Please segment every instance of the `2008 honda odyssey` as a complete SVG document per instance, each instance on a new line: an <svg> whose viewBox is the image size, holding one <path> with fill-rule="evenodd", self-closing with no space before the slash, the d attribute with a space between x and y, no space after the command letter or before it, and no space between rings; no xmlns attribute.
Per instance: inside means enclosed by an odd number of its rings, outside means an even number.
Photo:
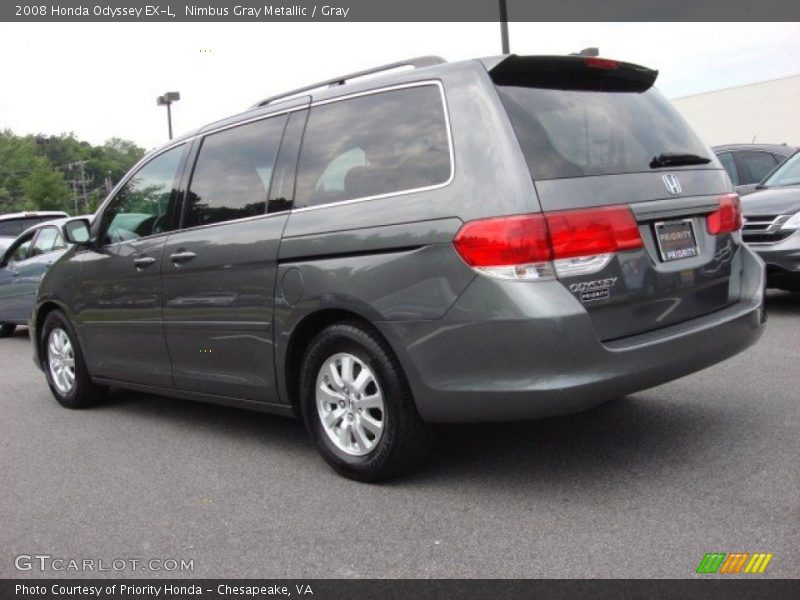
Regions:
<svg viewBox="0 0 800 600"><path fill-rule="evenodd" d="M764 264L741 243L739 202L721 165L653 85L657 72L635 65L591 57L521 57L515 55L453 63L430 58L402 62L414 69L361 72L263 101L248 111L175 140L143 159L108 197L91 226L72 220L64 234L76 245L47 273L31 322L36 356L58 401L71 408L101 400L109 385L300 416L324 458L342 474L361 480L387 479L419 463L430 443L432 423L522 419L569 413L699 370L742 351L757 340L762 330Z"/></svg>

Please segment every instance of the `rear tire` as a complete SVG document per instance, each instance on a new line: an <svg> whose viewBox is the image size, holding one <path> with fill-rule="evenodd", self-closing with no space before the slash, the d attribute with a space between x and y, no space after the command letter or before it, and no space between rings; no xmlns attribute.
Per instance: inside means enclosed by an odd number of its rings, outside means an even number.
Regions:
<svg viewBox="0 0 800 600"><path fill-rule="evenodd" d="M0 323L0 338L8 337L12 335L16 329L16 325L11 323Z"/></svg>
<svg viewBox="0 0 800 600"><path fill-rule="evenodd" d="M413 397L400 367L390 348L376 332L358 322L345 322L328 326L312 340L305 354L300 375L300 398L302 413L308 433L325 460L341 475L361 482L378 482L402 475L416 467L425 459L432 444L432 428L422 421L416 409Z"/></svg>
<svg viewBox="0 0 800 600"><path fill-rule="evenodd" d="M106 397L108 388L93 383L86 369L85 362L73 327L62 311L56 310L48 314L43 324L40 345L42 352L42 365L51 391L58 402L63 406L69 408L82 408L98 403Z"/></svg>

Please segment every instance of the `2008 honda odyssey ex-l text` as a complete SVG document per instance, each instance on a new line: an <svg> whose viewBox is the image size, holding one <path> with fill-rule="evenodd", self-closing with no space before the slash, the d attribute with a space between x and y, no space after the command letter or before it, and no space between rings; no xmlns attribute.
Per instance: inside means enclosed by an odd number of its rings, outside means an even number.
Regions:
<svg viewBox="0 0 800 600"><path fill-rule="evenodd" d="M31 325L36 357L57 400L67 408L96 403L113 386L300 416L325 460L347 477L375 482L418 465L430 445L433 423L528 419L569 413L694 372L738 353L755 342L762 332L764 267L741 241L739 200L719 162L654 86L655 70L592 56L506 56L452 63L429 57L342 77L262 101L246 112L195 131L146 156L114 189L91 224L71 220L63 233L75 246L54 265L41 284Z"/></svg>

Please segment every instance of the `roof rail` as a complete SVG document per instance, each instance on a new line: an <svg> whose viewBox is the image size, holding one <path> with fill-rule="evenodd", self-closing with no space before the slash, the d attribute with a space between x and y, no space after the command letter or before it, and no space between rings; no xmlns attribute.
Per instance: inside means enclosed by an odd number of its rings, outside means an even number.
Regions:
<svg viewBox="0 0 800 600"><path fill-rule="evenodd" d="M443 58L436 56L422 56L387 64L373 68L352 73L323 81L274 96L269 97L258 102L250 108L262 107L279 100L284 99L320 88L327 87L333 87L346 84L348 80L407 66L411 66L415 68L421 68L441 64L446 62Z"/></svg>

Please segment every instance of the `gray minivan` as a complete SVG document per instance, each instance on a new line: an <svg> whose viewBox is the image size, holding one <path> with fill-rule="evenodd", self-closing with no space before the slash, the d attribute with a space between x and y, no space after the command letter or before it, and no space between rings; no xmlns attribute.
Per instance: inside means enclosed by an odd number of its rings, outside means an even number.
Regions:
<svg viewBox="0 0 800 600"><path fill-rule="evenodd" d="M36 359L59 403L74 408L98 401L110 385L300 417L325 459L344 476L366 481L385 479L411 469L425 457L435 423L516 420L571 413L696 371L743 351L761 336L763 320L764 264L741 242L739 201L722 166L653 85L657 71L592 56L507 56L451 63L427 57L338 78L260 102L250 110L177 139L142 159L111 193L91 225L73 220L64 233L75 246L50 270L41 285L31 325Z"/></svg>

